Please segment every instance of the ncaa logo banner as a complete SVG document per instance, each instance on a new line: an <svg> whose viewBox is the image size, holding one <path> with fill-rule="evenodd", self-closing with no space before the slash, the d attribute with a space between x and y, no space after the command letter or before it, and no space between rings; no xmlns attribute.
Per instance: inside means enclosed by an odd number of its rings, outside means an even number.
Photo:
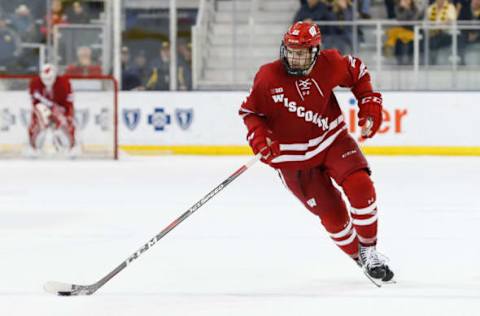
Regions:
<svg viewBox="0 0 480 316"><path fill-rule="evenodd" d="M135 108L137 109L123 109L122 113L123 121L125 125L128 129L132 131L135 130L139 123L140 122L141 112L139 108Z"/></svg>
<svg viewBox="0 0 480 316"><path fill-rule="evenodd" d="M175 112L175 117L177 122L181 129L186 130L190 127L193 121L193 109L191 108L189 109L176 109Z"/></svg>
<svg viewBox="0 0 480 316"><path fill-rule="evenodd" d="M80 130L84 130L87 124L88 124L89 116L89 110L87 109L79 109L75 110L74 118L75 122L75 126Z"/></svg>

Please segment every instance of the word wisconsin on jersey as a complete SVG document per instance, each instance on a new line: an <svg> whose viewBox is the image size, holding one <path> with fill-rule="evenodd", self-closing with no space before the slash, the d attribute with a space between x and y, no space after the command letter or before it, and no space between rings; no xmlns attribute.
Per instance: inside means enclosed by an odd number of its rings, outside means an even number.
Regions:
<svg viewBox="0 0 480 316"><path fill-rule="evenodd" d="M282 103L288 110L290 112L296 113L297 117L302 118L307 122L311 122L326 131L329 127L328 122L328 118L324 118L318 113L311 110L306 110L305 106L298 106L295 101L289 101L289 99L282 94L277 94L272 96L274 103Z"/></svg>

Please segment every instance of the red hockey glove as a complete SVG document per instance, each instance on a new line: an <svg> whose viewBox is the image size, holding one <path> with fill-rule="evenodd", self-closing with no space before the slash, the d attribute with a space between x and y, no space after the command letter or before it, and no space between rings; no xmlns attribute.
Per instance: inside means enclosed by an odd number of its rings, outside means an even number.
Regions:
<svg viewBox="0 0 480 316"><path fill-rule="evenodd" d="M55 105L52 108L52 112L51 116L52 120L54 123L56 128L61 127L66 127L70 125L69 123L70 123L68 119L65 114L65 110L62 107Z"/></svg>
<svg viewBox="0 0 480 316"><path fill-rule="evenodd" d="M279 143L274 139L273 134L270 130L266 130L262 128L257 128L248 138L250 146L255 154L261 153L262 156L261 161L265 163L270 164L272 159L278 156L280 153Z"/></svg>
<svg viewBox="0 0 480 316"><path fill-rule="evenodd" d="M358 124L362 129L362 137L366 138L370 138L374 136L378 130L381 124L383 119L382 112L382 97L380 93L373 92L369 94L362 97L359 101L359 106L360 110L358 114L359 121Z"/></svg>

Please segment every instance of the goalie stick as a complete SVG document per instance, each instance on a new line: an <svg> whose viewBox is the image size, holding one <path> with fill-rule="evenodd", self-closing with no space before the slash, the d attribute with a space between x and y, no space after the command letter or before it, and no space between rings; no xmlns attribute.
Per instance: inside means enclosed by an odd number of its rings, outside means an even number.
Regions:
<svg viewBox="0 0 480 316"><path fill-rule="evenodd" d="M180 216L172 222L159 233L151 239L108 274L93 284L85 285L72 284L53 281L47 282L44 286L45 291L56 295L65 296L91 295L124 269L132 262L154 245L169 232L182 222L232 182L262 157L259 153L255 157L241 167L191 207Z"/></svg>

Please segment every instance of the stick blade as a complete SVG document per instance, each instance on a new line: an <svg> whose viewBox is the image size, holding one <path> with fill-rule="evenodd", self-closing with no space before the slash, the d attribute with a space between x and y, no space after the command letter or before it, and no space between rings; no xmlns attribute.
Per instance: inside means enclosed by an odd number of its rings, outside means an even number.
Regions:
<svg viewBox="0 0 480 316"><path fill-rule="evenodd" d="M93 293L87 286L78 285L54 281L50 281L44 284L44 290L48 293L61 296L68 296L85 295L89 295Z"/></svg>

